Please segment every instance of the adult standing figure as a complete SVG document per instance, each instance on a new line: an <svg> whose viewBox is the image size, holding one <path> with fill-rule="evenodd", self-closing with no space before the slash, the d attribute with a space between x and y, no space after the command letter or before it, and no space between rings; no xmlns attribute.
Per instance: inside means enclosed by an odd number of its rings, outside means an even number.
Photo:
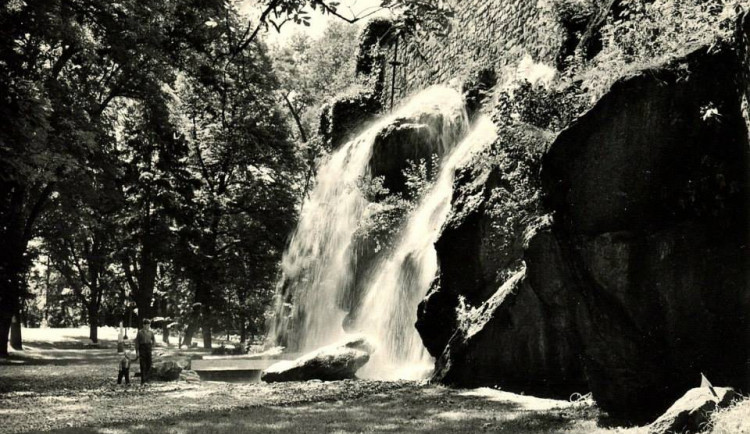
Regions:
<svg viewBox="0 0 750 434"><path fill-rule="evenodd" d="M150 327L150 319L144 319L142 327L138 332L135 339L135 343L136 355L139 361L141 374L141 385L147 382L150 375L152 364L152 350L155 343L155 337L153 332Z"/></svg>

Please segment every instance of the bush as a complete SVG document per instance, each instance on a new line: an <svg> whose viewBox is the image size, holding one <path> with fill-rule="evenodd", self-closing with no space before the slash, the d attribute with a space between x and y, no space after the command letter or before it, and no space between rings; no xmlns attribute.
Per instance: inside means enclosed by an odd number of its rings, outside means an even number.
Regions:
<svg viewBox="0 0 750 434"><path fill-rule="evenodd" d="M214 355L240 355L247 354L247 348L244 348L243 345L239 344L228 347L223 343L217 348L212 349L211 354Z"/></svg>
<svg viewBox="0 0 750 434"><path fill-rule="evenodd" d="M648 2L641 0L621 0L617 14L610 14L600 31L602 44L602 51L589 62L583 59L582 53L577 53L568 71L569 78L582 81L582 88L590 93L592 99L596 99L605 93L616 80L632 72L664 63L684 54L686 50L715 43L719 40L732 38L737 11L741 6L748 7L748 0L656 0Z"/></svg>

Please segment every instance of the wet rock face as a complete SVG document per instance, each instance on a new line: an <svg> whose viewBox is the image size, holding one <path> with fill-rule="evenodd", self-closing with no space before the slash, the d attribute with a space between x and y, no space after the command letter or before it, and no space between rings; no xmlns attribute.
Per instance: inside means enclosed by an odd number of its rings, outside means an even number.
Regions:
<svg viewBox="0 0 750 434"><path fill-rule="evenodd" d="M475 196L479 205L476 209L469 210L458 225L448 225L436 244L440 265L440 279L419 306L417 328L428 351L434 358L440 356L457 328L456 319L456 310L461 295L472 305L479 305L489 298L498 288L497 271L506 265L501 255L495 253L491 245L482 241L490 238L492 231L492 220L488 218L486 206L493 188L497 187L500 175L492 169L486 176L480 176L466 194ZM467 173L460 173L457 181L469 183L474 175Z"/></svg>
<svg viewBox="0 0 750 434"><path fill-rule="evenodd" d="M382 107L379 97L371 92L362 92L357 94L338 98L325 105L321 110L319 133L326 147L335 150L352 138L372 120L376 118Z"/></svg>
<svg viewBox="0 0 750 434"><path fill-rule="evenodd" d="M748 317L750 255L748 254L748 132L742 115L739 75L736 54L728 48L710 53L704 49L689 54L682 60L620 81L594 107L557 137L541 157L541 182L521 188L524 177L508 176L500 168L498 182L485 173L471 176L486 189L477 205L465 213L466 204L472 202L460 193L454 199L454 219L437 245L440 267L440 284L421 305L419 329L431 354L439 355L434 379L453 385L500 385L506 389L554 395L592 390L596 402L612 416L638 422L651 421L694 384L703 371L715 384L741 389L748 386ZM534 191L544 199L539 208L517 208L507 215L496 215L489 203L500 192L532 197ZM506 273L483 274L483 268L518 269L520 259L526 270L509 292ZM475 309L464 323L456 312L459 296L465 297ZM524 242L487 243L499 228ZM522 209L530 211L514 226L505 223ZM547 211L553 216L550 226L537 224ZM451 330L430 331L440 323L451 325ZM524 162L511 152L505 158L521 164Z"/></svg>
<svg viewBox="0 0 750 434"><path fill-rule="evenodd" d="M462 126L466 122L463 112L457 108L456 112L444 113L436 108L427 109L417 117L408 119L397 119L380 131L374 142L371 160L369 164L372 177L384 176L384 186L392 193L406 193L406 185L404 172L410 165L422 161L426 164L428 173L433 173L438 169L433 165L457 143L464 130Z"/></svg>

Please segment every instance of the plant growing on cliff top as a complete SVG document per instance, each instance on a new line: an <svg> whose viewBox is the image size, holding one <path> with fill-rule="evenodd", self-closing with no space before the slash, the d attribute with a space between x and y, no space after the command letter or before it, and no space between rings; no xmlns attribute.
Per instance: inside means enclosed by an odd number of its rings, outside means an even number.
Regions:
<svg viewBox="0 0 750 434"><path fill-rule="evenodd" d="M620 4L621 10L617 15L611 14L600 31L603 49L590 63L582 59L580 52L568 72L569 76L582 80L582 87L588 91L592 99L599 98L617 79L631 72L666 62L682 54L687 50L704 45L710 45L719 40L731 37L735 22L737 11L750 5L747 0L656 0L652 2L644 2L640 0L622 0Z"/></svg>

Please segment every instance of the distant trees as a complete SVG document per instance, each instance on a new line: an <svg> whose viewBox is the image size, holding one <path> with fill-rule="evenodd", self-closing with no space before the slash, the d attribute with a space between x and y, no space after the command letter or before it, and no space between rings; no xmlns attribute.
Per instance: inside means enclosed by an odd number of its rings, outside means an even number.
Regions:
<svg viewBox="0 0 750 434"><path fill-rule="evenodd" d="M0 136L0 234L6 244L0 256L0 355L7 353L8 330L13 317L18 315L22 300L27 294L24 278L32 260L28 250L29 241L37 234L35 226L48 207L51 194L65 190L63 185L89 171L95 172L107 163L107 146L101 146L113 133L108 110L116 98L141 98L152 93L171 80L172 66L179 61L183 48L200 42L191 29L224 7L221 1L195 3L178 1L149 3L132 0L113 2L98 0L12 1L0 5L0 114L5 121Z"/></svg>
<svg viewBox="0 0 750 434"><path fill-rule="evenodd" d="M305 168L300 162L300 148L289 137L288 108L297 117L329 91L325 75L346 70L339 56L350 49L350 29L332 28L325 43L312 49L308 80L297 85L292 82L304 75L281 73L284 86L280 86L259 36L259 30L292 21L306 23L310 6L355 22L363 17L343 17L334 2L311 0L263 0L261 21L243 22L232 3L221 0L168 0L157 2L134 0L10 0L0 5L0 148L0 282L0 356L7 354L12 318L18 319L31 294L28 289L29 278L50 297L78 302L95 342L99 323L134 302L139 319L157 314L202 330L204 345L211 346L211 329L239 329L244 337L261 332L263 307L271 295L278 261L293 223ZM441 11L440 1L382 1L382 7L404 11L404 28L428 28L415 12ZM31 270L38 253L46 259Z"/></svg>

